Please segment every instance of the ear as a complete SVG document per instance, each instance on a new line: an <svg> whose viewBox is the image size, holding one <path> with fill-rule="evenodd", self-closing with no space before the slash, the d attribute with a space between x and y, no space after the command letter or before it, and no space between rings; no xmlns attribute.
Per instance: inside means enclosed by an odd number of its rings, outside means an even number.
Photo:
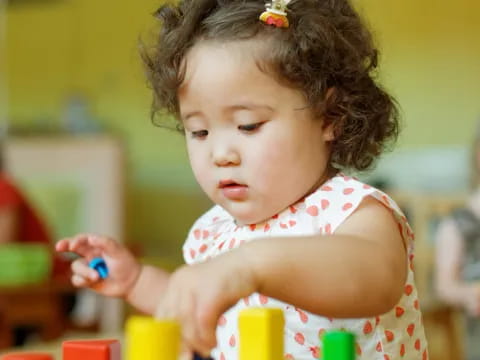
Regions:
<svg viewBox="0 0 480 360"><path fill-rule="evenodd" d="M323 137L326 142L331 141L333 141L335 138L334 130L333 121L324 117L322 121L323 122L322 127L323 133ZM331 99L331 97L335 95L336 90L333 86L327 90L327 92L325 98L325 103L328 103Z"/></svg>
<svg viewBox="0 0 480 360"><path fill-rule="evenodd" d="M333 141L335 139L334 130L333 121L327 120L328 119L323 119L323 124L322 128L323 134L323 139L327 142Z"/></svg>

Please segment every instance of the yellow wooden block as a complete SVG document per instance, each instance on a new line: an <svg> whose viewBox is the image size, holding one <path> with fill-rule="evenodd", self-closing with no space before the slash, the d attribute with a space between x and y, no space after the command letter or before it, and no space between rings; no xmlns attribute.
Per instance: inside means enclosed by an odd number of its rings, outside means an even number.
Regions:
<svg viewBox="0 0 480 360"><path fill-rule="evenodd" d="M240 343L239 352L239 360L282 360L284 348L284 329L285 321L282 309L270 308L248 308L241 312L239 318Z"/></svg>
<svg viewBox="0 0 480 360"><path fill-rule="evenodd" d="M180 327L178 323L174 321L165 320L159 321L150 317L134 316L128 319L126 326L126 350L127 360L178 360L180 352Z"/></svg>

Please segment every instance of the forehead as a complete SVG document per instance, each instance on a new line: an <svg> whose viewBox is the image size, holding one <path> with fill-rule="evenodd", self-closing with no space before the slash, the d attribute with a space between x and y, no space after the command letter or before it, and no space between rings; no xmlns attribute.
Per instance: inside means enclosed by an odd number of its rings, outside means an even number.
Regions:
<svg viewBox="0 0 480 360"><path fill-rule="evenodd" d="M243 79L242 84L245 85L251 77L257 78L257 82L261 82L266 80L270 80L258 67L257 62L261 55L257 43L252 40L248 41L241 41L221 43L210 41L202 41L196 44L187 54L185 60L185 75L184 80L180 89L182 90L186 87L193 87L199 85L203 85L208 86L221 79L227 79L232 80L236 78L237 82Z"/></svg>
<svg viewBox="0 0 480 360"><path fill-rule="evenodd" d="M231 101L253 100L270 103L273 107L278 102L296 100L301 95L300 91L285 86L279 83L272 74L262 71L258 65L262 55L266 50L264 44L256 40L246 40L223 43L207 41L202 41L198 43L187 53L185 61L185 74L183 83L179 89L178 96L181 111L187 106L199 107L206 104L213 105Z"/></svg>

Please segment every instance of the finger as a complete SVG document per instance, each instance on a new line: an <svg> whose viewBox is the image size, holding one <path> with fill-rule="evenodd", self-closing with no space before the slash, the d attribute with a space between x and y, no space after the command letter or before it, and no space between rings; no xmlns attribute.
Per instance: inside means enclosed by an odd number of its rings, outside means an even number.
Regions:
<svg viewBox="0 0 480 360"><path fill-rule="evenodd" d="M72 284L76 287L84 288L90 286L90 282L85 278L79 275L75 274L73 276L72 274L71 280Z"/></svg>
<svg viewBox="0 0 480 360"><path fill-rule="evenodd" d="M92 252L92 248L85 245L88 243L86 241L87 237L83 234L70 238L66 238L61 240L57 243L55 247L56 251L61 252L73 252L81 256L85 257ZM91 258L95 255L90 255Z"/></svg>
<svg viewBox="0 0 480 360"><path fill-rule="evenodd" d="M164 296L157 307L155 313L155 318L159 320L169 320L174 319L174 317L172 313L171 308L167 305L168 301L165 296Z"/></svg>
<svg viewBox="0 0 480 360"><path fill-rule="evenodd" d="M187 344L183 341L181 343L180 349L180 353L179 360L192 360L194 355L192 350L188 348Z"/></svg>
<svg viewBox="0 0 480 360"><path fill-rule="evenodd" d="M72 238L69 243L69 251L71 251L83 256L87 255L89 250L91 249L91 246L89 246L88 239L89 235L85 234L79 234Z"/></svg>
<svg viewBox="0 0 480 360"><path fill-rule="evenodd" d="M70 241L70 239L62 239L58 241L55 246L55 250L58 252L64 252L69 251Z"/></svg>
<svg viewBox="0 0 480 360"><path fill-rule="evenodd" d="M84 278L88 278L89 280L93 282L97 281L101 278L100 277L96 270L93 269L89 267L85 259L78 259L72 263L71 268L73 273L80 276Z"/></svg>
<svg viewBox="0 0 480 360"><path fill-rule="evenodd" d="M186 342L192 348L198 353L206 358L210 353L212 347L209 343L204 341L204 337L201 334L201 330L199 327L199 322L197 321L195 301L193 295L189 296L182 296L180 304L180 312L182 320L182 332Z"/></svg>
<svg viewBox="0 0 480 360"><path fill-rule="evenodd" d="M197 330L199 335L208 348L214 348L217 344L216 331L220 318L227 309L234 305L234 303L225 303L223 300L219 302L219 299L223 299L221 293L216 293L210 291L200 298L196 308L195 318L197 323Z"/></svg>
<svg viewBox="0 0 480 360"><path fill-rule="evenodd" d="M94 235L89 237L89 243L93 246L101 250L105 255L114 257L119 254L123 251L123 247L116 241L110 238L106 237L96 236Z"/></svg>
<svg viewBox="0 0 480 360"><path fill-rule="evenodd" d="M104 247L100 244L99 246L96 242L96 239L99 238L98 236L89 234L83 234L77 236L71 241L70 250L84 257L89 261L95 257L102 257L104 252Z"/></svg>
<svg viewBox="0 0 480 360"><path fill-rule="evenodd" d="M196 331L200 338L203 344L205 344L206 348L211 349L215 347L217 342L216 339L216 330L219 319L222 314L214 311L213 305L209 307L205 306L197 305L195 316L197 327Z"/></svg>
<svg viewBox="0 0 480 360"><path fill-rule="evenodd" d="M61 251L74 251L78 245L84 243L88 238L92 236L93 235L85 233L81 233L72 237L64 238L58 241L56 245L56 249L61 249Z"/></svg>

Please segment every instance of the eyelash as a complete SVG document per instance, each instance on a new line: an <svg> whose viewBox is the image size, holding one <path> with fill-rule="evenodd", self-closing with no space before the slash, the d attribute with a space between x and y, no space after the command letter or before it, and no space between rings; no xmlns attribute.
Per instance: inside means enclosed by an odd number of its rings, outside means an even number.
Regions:
<svg viewBox="0 0 480 360"><path fill-rule="evenodd" d="M197 131L192 131L191 133L191 137L193 138L200 139L204 138L208 135L208 131L206 130L201 130Z"/></svg>
<svg viewBox="0 0 480 360"><path fill-rule="evenodd" d="M238 128L241 132L242 131L249 133L253 132L259 129L265 122L260 122L256 123L238 126Z"/></svg>
<svg viewBox="0 0 480 360"><path fill-rule="evenodd" d="M252 133L258 130L265 122L258 122L260 123L256 123L244 125L240 125L238 126L238 130L248 133ZM191 133L191 137L197 139L201 139L205 138L208 134L208 130L200 130L198 131L192 131Z"/></svg>

